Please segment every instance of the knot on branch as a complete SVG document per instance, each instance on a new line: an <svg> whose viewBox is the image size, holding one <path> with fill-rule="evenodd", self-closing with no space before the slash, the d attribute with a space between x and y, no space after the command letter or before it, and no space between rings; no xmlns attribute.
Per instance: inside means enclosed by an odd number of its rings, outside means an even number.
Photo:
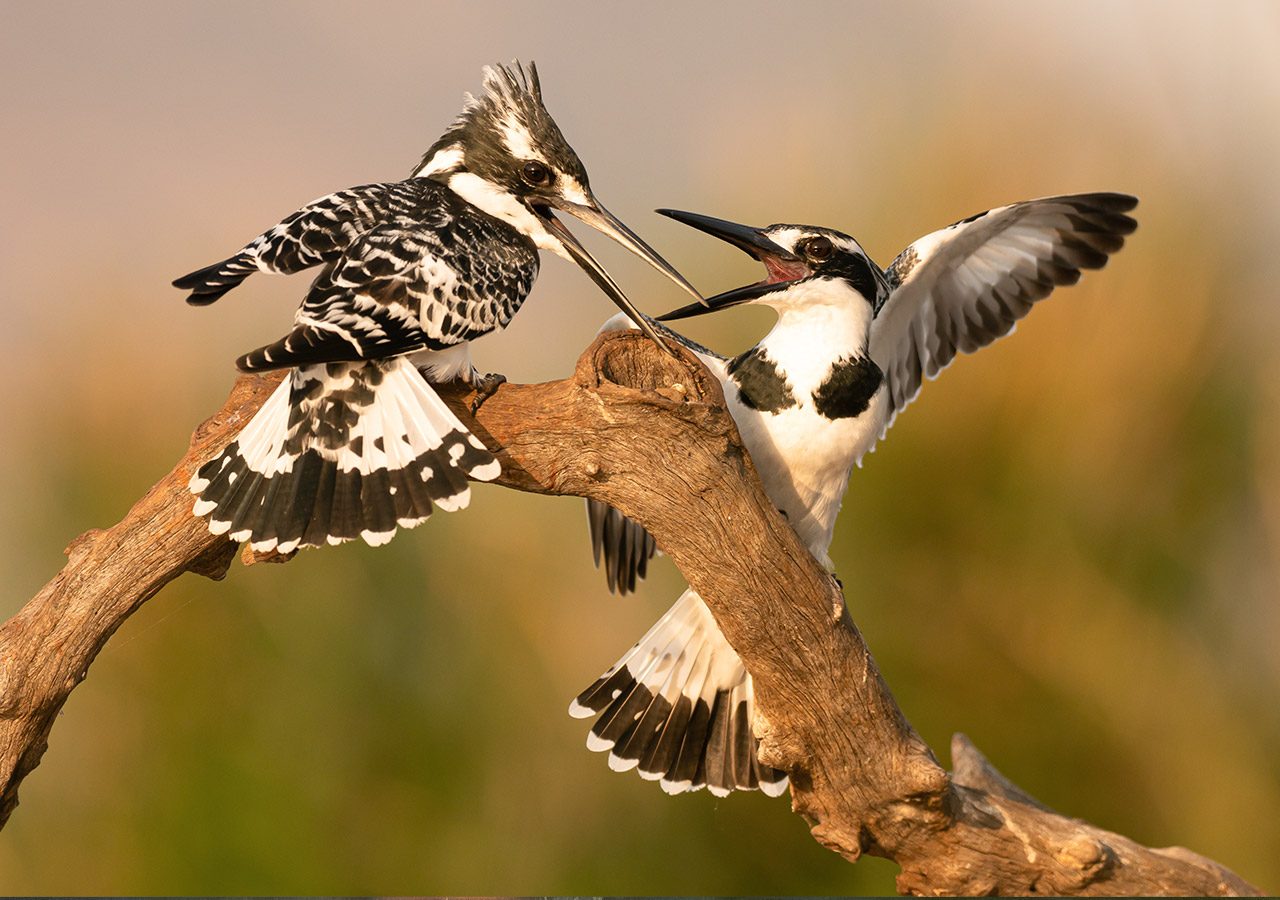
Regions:
<svg viewBox="0 0 1280 900"><path fill-rule="evenodd" d="M91 550L93 545L104 532L100 529L92 528L75 537L64 549L63 554L68 557L69 563L79 563L87 553Z"/></svg>
<svg viewBox="0 0 1280 900"><path fill-rule="evenodd" d="M636 332L616 332L603 334L579 360L576 373L577 381L588 390L613 387L618 387L664 398L672 410L688 403L724 407L724 398L719 384L689 350L676 344L671 344L681 355L677 358L663 352L646 337ZM653 402L655 398L648 396L646 400Z"/></svg>
<svg viewBox="0 0 1280 900"><path fill-rule="evenodd" d="M1116 859L1114 851L1105 843L1089 835L1079 834L1067 840L1054 854L1055 860L1072 874L1068 884L1061 887L1077 890L1098 879L1111 868Z"/></svg>
<svg viewBox="0 0 1280 900"><path fill-rule="evenodd" d="M773 724L764 714L757 703L752 724L753 733L759 742L757 754L760 762L773 768L787 771L790 775L797 770L799 764L804 758L804 748L795 732L777 728Z"/></svg>

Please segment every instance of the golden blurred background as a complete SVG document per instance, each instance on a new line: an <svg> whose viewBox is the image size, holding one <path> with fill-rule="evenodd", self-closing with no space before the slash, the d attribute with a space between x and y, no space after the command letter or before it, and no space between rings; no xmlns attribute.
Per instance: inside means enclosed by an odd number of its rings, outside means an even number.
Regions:
<svg viewBox="0 0 1280 900"><path fill-rule="evenodd" d="M853 233L882 265L913 239L970 213L1027 197L1111 189L1139 194L1139 230L1111 265L1037 308L1012 339L957 363L914 404L853 479L832 553L854 614L907 715L945 761L950 734L963 730L1017 783L1052 806L1152 845L1184 844L1280 891L1280 417L1280 5L1152 3L333 4L3 3L0 348L5 356L0 566L7 618L63 565L62 548L83 529L110 525L183 454L191 429L225 399L236 355L282 334L306 279L255 279L211 309L188 309L170 279L225 255L308 199L352 184L403 177L478 85L483 63L536 59L550 110L587 164L599 197L708 292L757 279L753 263L734 251L649 212L666 205L744 221L821 223ZM592 568L581 502L479 487L466 513L440 516L377 551L359 545L306 553L285 567L236 567L221 584L186 575L151 601L111 641L65 709L0 841L0 892L49 894L568 893L844 894L891 891L894 866L877 859L851 866L815 844L785 802L755 795L671 797L584 749L585 725L566 716L567 701L624 651L683 588L665 560L635 598L612 598ZM523 382L564 376L612 307L574 267L552 259L512 329L477 346L477 364ZM584 237L648 313L684 303L668 282L590 232ZM767 311L744 310L689 323L688 333L725 353L744 349L770 326Z"/></svg>

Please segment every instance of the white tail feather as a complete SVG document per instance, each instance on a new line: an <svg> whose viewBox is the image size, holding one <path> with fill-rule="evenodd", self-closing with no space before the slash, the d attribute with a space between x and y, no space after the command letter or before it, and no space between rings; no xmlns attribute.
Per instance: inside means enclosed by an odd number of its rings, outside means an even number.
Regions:
<svg viewBox="0 0 1280 900"><path fill-rule="evenodd" d="M209 518L209 529L260 549L290 550L319 543L335 544L358 537L375 546L388 542L400 527L414 527L428 517L433 504L448 511L465 507L471 494L465 478L491 479L501 472L495 459L458 419L406 358L387 361L314 365L294 369L222 454L202 467L190 480L190 489L199 496L193 511ZM264 506L270 488L271 507Z"/></svg>

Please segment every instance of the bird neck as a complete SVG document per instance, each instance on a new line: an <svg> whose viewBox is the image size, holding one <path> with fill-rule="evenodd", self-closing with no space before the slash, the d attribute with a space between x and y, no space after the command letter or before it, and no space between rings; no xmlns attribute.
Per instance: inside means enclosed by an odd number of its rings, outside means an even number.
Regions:
<svg viewBox="0 0 1280 900"><path fill-rule="evenodd" d="M811 286L799 285L787 292L786 302L773 304L779 315L777 323L759 345L787 375L788 382L797 394L812 395L829 376L834 362L844 359L866 357L869 329L872 313L869 304L851 288L820 284Z"/></svg>
<svg viewBox="0 0 1280 900"><path fill-rule="evenodd" d="M465 156L462 144L442 139L428 150L411 177L428 177L447 183L448 174L463 168Z"/></svg>

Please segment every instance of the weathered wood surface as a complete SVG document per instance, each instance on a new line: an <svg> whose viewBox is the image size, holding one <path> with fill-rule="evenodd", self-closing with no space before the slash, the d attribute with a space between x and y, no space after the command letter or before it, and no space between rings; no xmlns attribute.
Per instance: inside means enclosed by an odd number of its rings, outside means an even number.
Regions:
<svg viewBox="0 0 1280 900"><path fill-rule="evenodd" d="M476 434L500 452L501 483L519 490L589 497L609 503L643 524L707 603L756 680L762 759L790 773L794 810L806 818L817 841L852 861L868 852L900 864L899 889L915 894L1224 895L1261 893L1225 868L1182 848L1156 850L1046 809L1006 781L961 735L952 742L953 773L945 771L899 710L845 606L839 586L813 559L764 494L724 403L718 383L690 356L673 360L635 334L602 335L581 357L572 378L538 385L505 384L478 410ZM21 780L39 764L58 711L117 627L166 583L186 571L221 578L238 548L193 517L186 484L195 468L216 453L255 412L281 376L240 377L223 409L195 430L189 453L111 529L87 532L70 545L66 568L0 630L0 825L13 813ZM471 395L461 386L441 389L446 401L464 416ZM287 560L245 552L245 562Z"/></svg>

